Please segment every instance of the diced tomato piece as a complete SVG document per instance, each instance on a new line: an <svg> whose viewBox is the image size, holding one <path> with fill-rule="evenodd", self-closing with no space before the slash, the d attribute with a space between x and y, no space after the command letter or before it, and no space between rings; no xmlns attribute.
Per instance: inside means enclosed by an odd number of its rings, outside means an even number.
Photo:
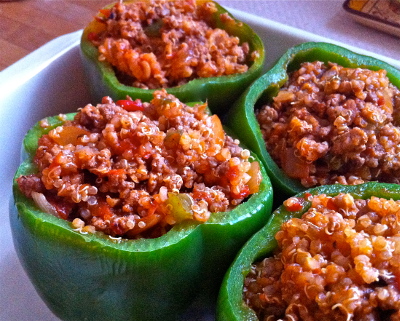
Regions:
<svg viewBox="0 0 400 321"><path fill-rule="evenodd" d="M381 95L378 99L378 106L380 106L384 105L385 101L385 98L382 96Z"/></svg>
<svg viewBox="0 0 400 321"><path fill-rule="evenodd" d="M90 32L87 37L89 41L98 41L99 39L99 38L98 34L94 32Z"/></svg>
<svg viewBox="0 0 400 321"><path fill-rule="evenodd" d="M248 186L246 185L244 185L241 189L239 193L237 194L231 193L231 197L235 199L240 199L245 198L250 195L250 190Z"/></svg>
<svg viewBox="0 0 400 321"><path fill-rule="evenodd" d="M114 176L120 176L124 174L125 172L125 170L123 169L114 169L110 170L107 174L109 176L113 175Z"/></svg>
<svg viewBox="0 0 400 321"><path fill-rule="evenodd" d="M58 166L60 166L62 164L61 159L63 155L62 151L61 153L60 151L53 159L53 160L50 165L49 168L49 170L51 170Z"/></svg>
<svg viewBox="0 0 400 321"><path fill-rule="evenodd" d="M111 13L111 9L100 9L99 12L105 16L107 18L109 17Z"/></svg>
<svg viewBox="0 0 400 321"><path fill-rule="evenodd" d="M338 209L338 207L337 207L332 199L333 198L329 198L327 201L326 207L329 209L337 211Z"/></svg>
<svg viewBox="0 0 400 321"><path fill-rule="evenodd" d="M91 208L91 212L93 216L101 217L104 220L110 220L113 216L114 214L111 207L107 204L107 202L102 201L92 207Z"/></svg>
<svg viewBox="0 0 400 321"><path fill-rule="evenodd" d="M238 166L233 166L231 167L230 167L226 174L226 178L227 177L229 181L233 181L237 179L240 173L239 168Z"/></svg>
<svg viewBox="0 0 400 321"><path fill-rule="evenodd" d="M284 201L284 205L287 210L291 212L294 212L299 211L303 209L305 203L305 199L296 197L292 197Z"/></svg>
<svg viewBox="0 0 400 321"><path fill-rule="evenodd" d="M119 106L123 108L128 111L143 111L144 109L144 107L142 101L139 99L134 100L136 101L128 100L119 100L115 103Z"/></svg>
<svg viewBox="0 0 400 321"><path fill-rule="evenodd" d="M133 140L126 138L128 139L123 139L123 140L118 142L113 148L113 152L120 154L124 153L124 151L131 150L134 152L136 152L137 151L139 146L133 142L131 141Z"/></svg>

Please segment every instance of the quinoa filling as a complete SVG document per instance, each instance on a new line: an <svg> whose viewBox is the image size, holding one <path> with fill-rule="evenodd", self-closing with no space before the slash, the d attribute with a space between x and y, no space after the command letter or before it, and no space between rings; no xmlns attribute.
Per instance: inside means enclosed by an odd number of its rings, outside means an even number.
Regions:
<svg viewBox="0 0 400 321"><path fill-rule="evenodd" d="M225 134L218 116L206 114L206 104L189 107L164 90L155 91L153 100L149 103L130 99L114 102L107 96L96 107L90 104L79 110L73 120L53 129L39 139L39 146L33 159L39 173L17 178L20 189L27 197L31 197L42 210L72 222L73 227L85 232L101 231L111 236L131 238L144 237L157 237L165 233L175 224L185 220L204 222L210 218L211 213L228 211L242 202L250 195L258 191L262 179L258 162L251 160L250 152L239 146L239 141ZM48 125L45 121L41 121L44 128Z"/></svg>
<svg viewBox="0 0 400 321"><path fill-rule="evenodd" d="M104 26L104 30L96 33L89 34L89 39L98 48L100 61L107 61L114 67L118 79L124 84L135 87L149 89L172 87L182 85L195 78L204 78L243 73L248 70L248 63L256 58L257 52L250 53L249 44L245 43L240 44L239 38L228 34L224 29L211 27L211 17L217 10L215 3L208 1L198 3L194 0L178 0L174 1L160 0L150 1L118 2L110 9L104 9L100 11L102 15L96 19ZM235 21L226 13L220 16L221 21Z"/></svg>
<svg viewBox="0 0 400 321"><path fill-rule="evenodd" d="M353 320L400 320L400 202L373 197L367 200L355 199L349 194L340 194L334 197L323 195L313 196L311 206L300 218L293 218L284 223L275 237L278 243L276 254L252 265L251 271L245 279L243 296L245 303L256 312L260 320L270 321L279 320L291 321L296 320L346 321ZM283 203L289 209L298 201L294 196Z"/></svg>
<svg viewBox="0 0 400 321"><path fill-rule="evenodd" d="M318 61L303 63L299 69L290 74L288 80L271 103L261 107L256 114L268 152L280 168L291 178L299 179L305 187L337 183L351 185L372 181L400 183L400 90L391 84L384 69L375 71L358 68L345 68L334 63L325 64Z"/></svg>

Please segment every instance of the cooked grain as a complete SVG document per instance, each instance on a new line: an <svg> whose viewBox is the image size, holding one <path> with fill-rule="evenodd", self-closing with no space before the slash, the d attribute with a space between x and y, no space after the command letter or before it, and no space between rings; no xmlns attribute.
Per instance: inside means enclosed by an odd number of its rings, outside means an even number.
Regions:
<svg viewBox="0 0 400 321"><path fill-rule="evenodd" d="M336 183L347 184L356 184L368 181L376 181L400 183L400 90L391 84L384 70L375 71L358 68L345 68L333 63L326 65L320 61L303 63L299 69L290 74L289 78L271 104L264 106L256 113L269 154L288 176L301 180L302 184L307 187Z"/></svg>
<svg viewBox="0 0 400 321"><path fill-rule="evenodd" d="M239 38L228 34L225 30L212 27L211 17L217 10L215 3L208 1L199 4L194 0L178 0L174 1L160 0L125 2L118 1L103 17L97 19L105 26L105 30L95 36L91 35L91 41L99 48L99 61L107 61L114 67L120 81L131 86L151 89L178 86L196 78L214 77L246 72L249 64L257 55L256 51L251 54L248 43L240 43ZM221 21L234 20L226 14L221 14Z"/></svg>
<svg viewBox="0 0 400 321"><path fill-rule="evenodd" d="M315 320L326 321L335 320L339 321L360 320L399 320L400 314L400 261L400 201L387 200L375 197L365 200L355 199L349 194L340 194L334 197L320 195L313 197L311 207L303 214L302 218L293 218L283 224L276 236L278 248L274 255L254 264L245 281L243 297L247 305L255 310L260 320ZM296 197L285 202L284 206L291 206L290 201L297 202Z"/></svg>

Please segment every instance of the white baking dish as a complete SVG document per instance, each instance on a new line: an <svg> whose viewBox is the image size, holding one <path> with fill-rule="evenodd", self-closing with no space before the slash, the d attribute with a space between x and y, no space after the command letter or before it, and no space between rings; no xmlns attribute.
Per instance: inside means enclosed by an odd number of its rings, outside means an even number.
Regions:
<svg viewBox="0 0 400 321"><path fill-rule="evenodd" d="M0 73L0 91L1 95L0 106L0 174L0 211L1 215L0 226L0 320L15 321L29 320L34 321L53 321L58 320L47 308L38 296L19 263L13 247L8 218L8 202L11 197L11 188L12 178L19 163L21 143L26 131L37 121L47 116L75 111L78 107L82 107L88 103L97 103L91 101L80 65L79 46L81 30L55 39L6 69ZM271 21L241 12L233 9L229 9L236 17L252 26L264 40L267 52L266 69L272 65L288 48L299 43L309 41L322 41L338 44L360 53L369 55L385 61L400 69L400 62L396 60L363 50ZM198 306L192 309L183 319L187 320L213 320L212 312L203 310Z"/></svg>

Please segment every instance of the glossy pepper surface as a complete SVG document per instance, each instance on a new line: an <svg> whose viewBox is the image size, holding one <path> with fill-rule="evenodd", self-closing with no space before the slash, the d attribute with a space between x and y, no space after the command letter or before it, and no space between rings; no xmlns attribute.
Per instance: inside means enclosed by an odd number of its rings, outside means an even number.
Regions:
<svg viewBox="0 0 400 321"><path fill-rule="evenodd" d="M249 240L241 250L225 276L218 298L217 317L217 321L258 321L258 318L253 310L246 305L243 300L243 287L245 278L249 272L252 264L272 254L277 245L275 238L275 234L280 230L282 223L294 217L299 218L308 210L311 205L309 198L310 195L316 195L325 194L328 196L333 196L343 193L349 193L356 199L368 199L374 196L386 199L400 200L400 186L396 184L392 184L373 182L369 182L360 185L346 186L337 184L321 186L310 189L295 195L298 201L297 206L288 208L283 205L276 209L272 214L267 224Z"/></svg>
<svg viewBox="0 0 400 321"><path fill-rule="evenodd" d="M266 104L271 102L288 79L288 74L293 71L298 69L303 62L321 61L325 63L332 62L348 68L364 68L372 70L378 70L383 69L387 71L387 75L391 83L400 89L400 71L384 62L373 58L355 53L339 46L327 43L322 43L311 42L304 43L289 49L268 72L263 75L253 83L239 99L229 113L227 117L227 121L241 141L251 150L256 153L264 164L269 175L276 192L275 196L281 195L282 199L295 194L306 189L299 180L288 177L278 166L273 160L266 149L264 140L258 123L255 114L255 110Z"/></svg>
<svg viewBox="0 0 400 321"><path fill-rule="evenodd" d="M254 194L245 202L228 212L222 213L214 213L206 223L201 224L190 221L182 221L161 237L150 239L140 239L132 240L110 237L99 232L85 234L73 229L70 222L40 211L33 201L22 195L15 180L13 188L15 206L11 206L10 221L16 251L24 268L39 294L53 313L63 320L154 320L167 319L176 320L181 312L186 309L200 291L204 283L213 284L215 294L225 272L238 250L251 235L264 225L270 213L272 197L272 189L268 178L262 167L262 180L258 194ZM63 123L59 117L48 117L47 121L49 125L45 130L38 123L29 131L24 140L26 159L19 168L15 176L26 175L37 171L32 159L37 148L39 137ZM75 114L68 114L66 119L72 119Z"/></svg>
<svg viewBox="0 0 400 321"><path fill-rule="evenodd" d="M223 113L240 95L253 81L261 75L265 56L264 46L262 41L258 35L246 24L234 18L228 11L218 4L214 2L217 10L210 18L209 24L213 27L225 30L228 34L239 38L241 43L247 42L249 45L249 57L252 52L256 52L255 58L248 58L247 64L250 66L247 71L243 73L217 77L201 78L194 79L185 84L175 87L167 88L168 93L172 94L178 98L183 102L198 101L207 102L212 112L219 114ZM94 46L90 40L91 35L99 33L106 27L102 20L104 9L97 14L100 19L94 19L84 30L81 39L80 47L84 70L87 77L92 96L95 101L99 101L104 96L109 95L115 100L120 99L124 99L127 95L138 98L144 101L150 101L152 97L154 90L150 89L144 89L128 86L121 83L117 78L113 68L109 63L98 60L98 49ZM208 0L196 0L199 5L205 2L212 2ZM233 19L222 18L222 14L227 14Z"/></svg>

